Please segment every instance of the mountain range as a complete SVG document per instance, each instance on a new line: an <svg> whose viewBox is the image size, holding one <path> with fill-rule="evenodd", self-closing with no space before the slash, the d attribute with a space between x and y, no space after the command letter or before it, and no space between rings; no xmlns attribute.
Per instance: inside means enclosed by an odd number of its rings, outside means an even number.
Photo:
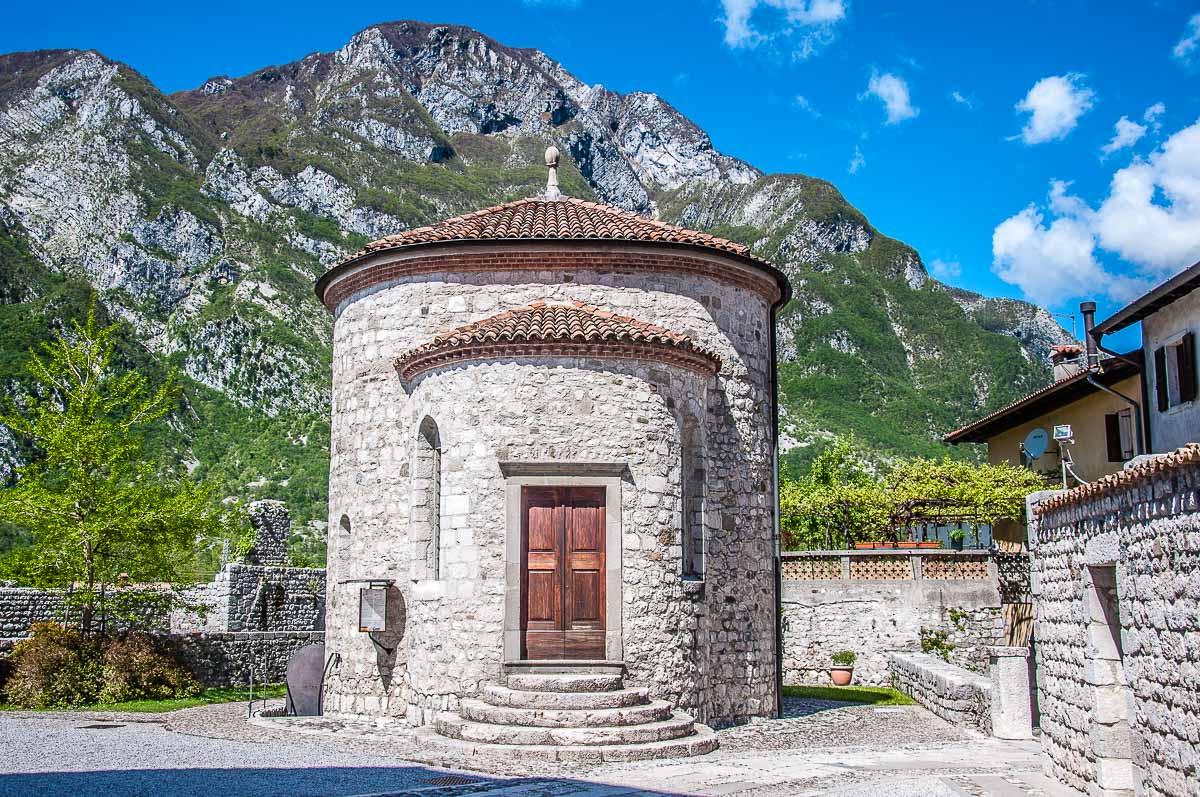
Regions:
<svg viewBox="0 0 1200 797"><path fill-rule="evenodd" d="M405 21L369 26L340 49L237 77L215 76L193 90L166 95L138 72L93 50L51 50L0 55L0 390L20 394L27 351L96 301L102 318L123 320L122 361L158 376L177 368L184 388L180 413L150 434L151 449L165 462L222 480L232 494L281 498L311 533L298 557L318 560L326 489L331 318L312 293L312 283L332 262L373 238L541 191L546 177L541 154L550 141L563 152L562 191L745 243L788 274L796 296L780 317L779 349L784 468L796 473L835 434L854 433L874 458L943 453L940 437L964 420L1002 405L1048 381L1047 349L1071 338L1046 311L1025 302L983 297L933 280L915 249L882 234L827 181L798 174L769 174L714 149L709 136L660 97L649 93L619 94L581 81L543 52L505 46L469 28ZM0 426L0 480L30 454Z"/></svg>

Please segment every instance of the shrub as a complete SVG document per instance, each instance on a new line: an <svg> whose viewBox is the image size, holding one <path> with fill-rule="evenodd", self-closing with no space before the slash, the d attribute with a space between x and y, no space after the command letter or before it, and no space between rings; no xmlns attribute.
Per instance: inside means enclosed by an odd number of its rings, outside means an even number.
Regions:
<svg viewBox="0 0 1200 797"><path fill-rule="evenodd" d="M920 627L919 636L922 652L938 656L948 662L950 654L956 646L949 641L949 632L941 630Z"/></svg>
<svg viewBox="0 0 1200 797"><path fill-rule="evenodd" d="M835 666L846 667L853 666L856 661L857 657L855 652L848 650L844 650L833 653L831 657L831 661Z"/></svg>
<svg viewBox="0 0 1200 797"><path fill-rule="evenodd" d="M142 699L160 699L194 697L201 692L200 684L177 660L159 647L151 636L144 634L131 634L124 638L111 641L103 655L103 687L98 695L101 703L116 703Z"/></svg>
<svg viewBox="0 0 1200 797"><path fill-rule="evenodd" d="M5 699L13 704L30 708L62 708L101 703L114 703L140 699L161 699L196 696L202 690L194 677L147 634L133 634L117 640L85 635L51 622L33 625L31 636L16 645L10 658L12 671L2 690Z"/></svg>
<svg viewBox="0 0 1200 797"><path fill-rule="evenodd" d="M76 631L51 623L42 623L32 626L32 636L17 643L12 654L13 670L5 686L4 695L9 702L29 708L66 707L94 703L98 698L102 682L103 669L101 660L103 647L98 640L86 639Z"/></svg>

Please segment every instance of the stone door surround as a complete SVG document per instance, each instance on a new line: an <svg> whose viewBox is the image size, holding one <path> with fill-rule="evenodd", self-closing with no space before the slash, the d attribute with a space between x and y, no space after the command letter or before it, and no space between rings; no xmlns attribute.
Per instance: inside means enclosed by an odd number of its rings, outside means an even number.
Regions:
<svg viewBox="0 0 1200 797"><path fill-rule="evenodd" d="M574 462L519 462L503 461L498 464L505 479L506 506L505 563L505 603L503 657L505 662L521 661L521 562L522 486L595 486L605 488L605 570L604 574L605 658L610 661L621 661L623 656L622 619L622 476L629 472L626 463Z"/></svg>

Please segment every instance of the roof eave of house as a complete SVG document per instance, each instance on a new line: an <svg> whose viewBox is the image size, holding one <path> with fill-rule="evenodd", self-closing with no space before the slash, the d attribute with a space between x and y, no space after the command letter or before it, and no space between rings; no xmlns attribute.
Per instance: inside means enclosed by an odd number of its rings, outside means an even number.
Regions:
<svg viewBox="0 0 1200 797"><path fill-rule="evenodd" d="M1142 320L1185 295L1200 287L1200 261L1137 299L1094 327L1094 333L1098 337L1116 332Z"/></svg>
<svg viewBox="0 0 1200 797"><path fill-rule="evenodd" d="M1112 358L1104 361L1105 367L1099 371L1084 371L1061 380L1032 393L1001 409L945 436L942 440L951 444L986 442L990 438L1028 421L1028 416L1010 423L1004 422L1033 407L1038 407L1038 416L1058 409L1099 391L1087 382L1088 375L1097 377L1102 384L1110 386L1139 373L1134 366L1124 361ZM1081 394L1075 395L1073 389L1084 390ZM1130 356L1137 356L1140 352L1132 352Z"/></svg>

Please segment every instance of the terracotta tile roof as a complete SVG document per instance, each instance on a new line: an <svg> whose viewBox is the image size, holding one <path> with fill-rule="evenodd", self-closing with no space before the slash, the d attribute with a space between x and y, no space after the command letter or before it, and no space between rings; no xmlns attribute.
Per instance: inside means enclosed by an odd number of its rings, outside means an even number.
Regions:
<svg viewBox="0 0 1200 797"><path fill-rule="evenodd" d="M534 197L502 204L382 238L339 261L345 263L371 253L415 244L468 240L560 240L567 239L590 240L657 241L695 245L749 257L749 247L722 238L648 219L630 211L569 197L551 200Z"/></svg>
<svg viewBox="0 0 1200 797"><path fill-rule="evenodd" d="M1023 410L1035 411L1039 415L1070 403L1096 390L1086 381L1089 374L1096 377L1102 384L1111 385L1137 373L1137 369L1122 360L1110 358L1101 362L1101 368L1099 372L1084 371L1064 377L946 435L944 441L954 444L961 442L983 442L986 438L1024 422L1029 419L1021 414ZM1017 419L1007 426L993 430L988 427L1010 415ZM1140 357L1140 351L1130 355ZM1047 402L1046 406L1040 406L1043 401Z"/></svg>
<svg viewBox="0 0 1200 797"><path fill-rule="evenodd" d="M569 354L661 359L712 373L719 369L720 359L716 353L685 336L662 327L610 312L579 302L560 304L535 302L438 335L432 341L403 354L394 365L405 380L444 362L485 357L542 354Z"/></svg>
<svg viewBox="0 0 1200 797"><path fill-rule="evenodd" d="M1039 515L1043 513L1096 498L1114 490L1131 486L1139 482L1184 466L1200 465L1200 443L1191 443L1171 453L1153 456L1116 473L1108 475L1091 483L1050 497L1034 505L1034 512Z"/></svg>

